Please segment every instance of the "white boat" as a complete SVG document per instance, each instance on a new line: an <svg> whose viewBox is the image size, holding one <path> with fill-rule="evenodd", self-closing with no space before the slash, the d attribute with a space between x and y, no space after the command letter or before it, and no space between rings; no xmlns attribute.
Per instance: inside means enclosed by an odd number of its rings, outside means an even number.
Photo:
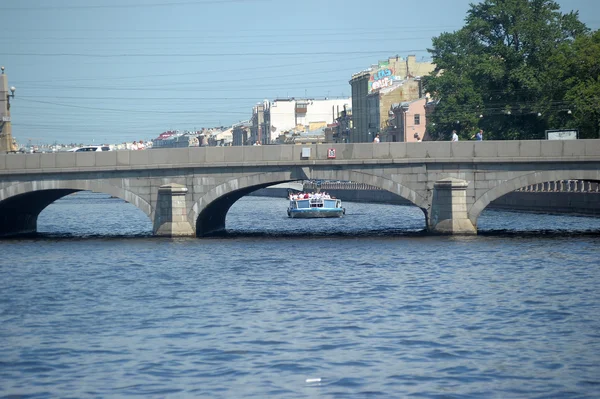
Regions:
<svg viewBox="0 0 600 399"><path fill-rule="evenodd" d="M330 198L318 196L314 196L310 198L291 199L287 211L288 216L291 218L326 218L341 217L345 214L345 210L342 206L340 199Z"/></svg>

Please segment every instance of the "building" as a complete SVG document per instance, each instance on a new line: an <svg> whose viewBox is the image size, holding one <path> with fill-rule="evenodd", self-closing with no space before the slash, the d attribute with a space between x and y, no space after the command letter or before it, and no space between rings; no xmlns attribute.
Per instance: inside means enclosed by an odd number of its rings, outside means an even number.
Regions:
<svg viewBox="0 0 600 399"><path fill-rule="evenodd" d="M343 110L350 108L350 98L334 99L292 99L277 99L271 102L266 100L253 108L253 115L251 121L251 139L265 144L276 143L279 137L283 137L290 132L302 132L313 131L334 123Z"/></svg>
<svg viewBox="0 0 600 399"><path fill-rule="evenodd" d="M428 74L434 70L435 66L430 62L417 62L415 56L411 55L406 59L396 56L372 66L368 69L353 75L349 82L352 89L352 102L353 126L349 136L349 142L371 142L376 134L381 134L383 142L389 140L384 136L388 125L390 106L395 103L411 101L422 97L421 82L420 77Z"/></svg>
<svg viewBox="0 0 600 399"><path fill-rule="evenodd" d="M208 138L208 146L231 146L233 141L233 127L226 129L214 129L211 133Z"/></svg>
<svg viewBox="0 0 600 399"><path fill-rule="evenodd" d="M181 133L178 131L167 131L162 133L156 138L151 141L151 148L183 148L192 146L196 147L200 145L199 137L197 132L185 132Z"/></svg>
<svg viewBox="0 0 600 399"><path fill-rule="evenodd" d="M270 116L269 112L270 104L266 99L263 103L258 103L253 109L253 114L251 120L251 141L254 143L268 144L271 142L270 131Z"/></svg>
<svg viewBox="0 0 600 399"><path fill-rule="evenodd" d="M349 142L355 143L371 141L368 135L368 114L367 97L369 93L369 80L371 75L371 71L363 71L354 75L350 81L351 88L352 102L353 127L349 135Z"/></svg>
<svg viewBox="0 0 600 399"><path fill-rule="evenodd" d="M344 107L336 119L336 123L334 125L334 129L332 138L332 142L339 143L349 143L353 125L352 116L352 108L348 107Z"/></svg>
<svg viewBox="0 0 600 399"><path fill-rule="evenodd" d="M397 81L391 86L374 91L367 96L368 112L367 116L369 137L374 137L374 135L379 134L382 141L404 141L402 140L393 140L399 137L392 134L388 137L390 111L393 111L392 105L399 103L410 103L422 97L421 87L421 79L410 78L402 81Z"/></svg>
<svg viewBox="0 0 600 399"><path fill-rule="evenodd" d="M388 122L385 132L386 141L397 142L416 142L420 141L425 137L426 129L426 114L427 98L424 97L419 99L408 102L396 103L390 106Z"/></svg>
<svg viewBox="0 0 600 399"><path fill-rule="evenodd" d="M251 129L252 125L250 120L248 121L240 122L232 126L232 145L237 146L252 145L251 138Z"/></svg>

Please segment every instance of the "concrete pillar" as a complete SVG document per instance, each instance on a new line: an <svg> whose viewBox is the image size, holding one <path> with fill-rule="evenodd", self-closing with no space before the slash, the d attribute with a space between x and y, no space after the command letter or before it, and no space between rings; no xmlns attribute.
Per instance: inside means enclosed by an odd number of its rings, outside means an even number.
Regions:
<svg viewBox="0 0 600 399"><path fill-rule="evenodd" d="M156 206L153 230L154 235L171 237L180 236L196 236L193 229L187 218L187 210L185 197L188 190L184 185L174 183L161 186L158 191L157 206Z"/></svg>
<svg viewBox="0 0 600 399"><path fill-rule="evenodd" d="M429 221L429 231L442 234L476 234L476 228L468 217L467 213L466 194L466 190L468 186L468 182L464 180L453 178L445 178L434 183L434 187L431 211Z"/></svg>

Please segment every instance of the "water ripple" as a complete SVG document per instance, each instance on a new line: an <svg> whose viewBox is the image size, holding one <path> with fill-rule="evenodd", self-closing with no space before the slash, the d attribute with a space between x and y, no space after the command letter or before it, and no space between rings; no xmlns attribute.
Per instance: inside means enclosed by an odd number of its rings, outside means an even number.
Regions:
<svg viewBox="0 0 600 399"><path fill-rule="evenodd" d="M426 236L423 215L418 208L348 204L346 219L293 222L293 231L279 200L245 199L233 205L227 220L228 234L206 240L153 238L148 218L127 208L114 212L113 202L103 199L51 206L39 217L40 235L1 241L0 286L0 398L98 397L325 398L373 397L476 398L597 398L600 370L600 270L598 266L600 219L580 218L573 222L561 217L494 212L482 214L479 236L471 237ZM129 218L116 230L125 213Z"/></svg>

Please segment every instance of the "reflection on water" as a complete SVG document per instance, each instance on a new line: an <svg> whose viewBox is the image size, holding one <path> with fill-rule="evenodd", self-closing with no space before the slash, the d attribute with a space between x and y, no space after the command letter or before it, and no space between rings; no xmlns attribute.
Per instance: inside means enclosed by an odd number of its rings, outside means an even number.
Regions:
<svg viewBox="0 0 600 399"><path fill-rule="evenodd" d="M78 194L52 204L39 217L39 237L0 241L0 397L40 398L79 397L342 398L452 397L469 398L598 397L600 367L600 271L598 265L600 219L485 211L479 222L480 236L451 237L424 235L425 219L419 208L346 203L347 216L341 219L287 219L285 199L248 197L234 204L227 217L228 236L206 239L152 237L149 218L130 204L101 195Z"/></svg>

